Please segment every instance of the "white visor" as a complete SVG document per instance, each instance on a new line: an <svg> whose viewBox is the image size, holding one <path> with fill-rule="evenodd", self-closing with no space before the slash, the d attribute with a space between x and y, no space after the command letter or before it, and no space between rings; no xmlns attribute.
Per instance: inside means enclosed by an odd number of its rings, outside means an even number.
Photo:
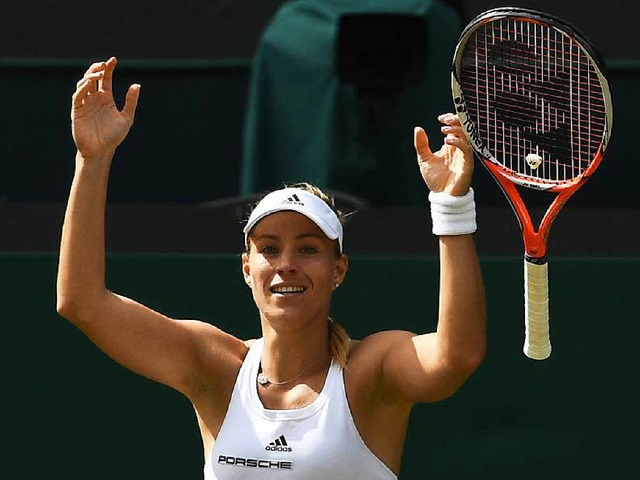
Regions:
<svg viewBox="0 0 640 480"><path fill-rule="evenodd" d="M315 223L330 240L337 240L342 254L343 234L343 228L336 214L323 199L313 194L299 188L285 188L268 193L253 210L243 230L245 237L245 245L248 249L248 236L250 231L261 219L270 214L282 211L294 211L304 215Z"/></svg>

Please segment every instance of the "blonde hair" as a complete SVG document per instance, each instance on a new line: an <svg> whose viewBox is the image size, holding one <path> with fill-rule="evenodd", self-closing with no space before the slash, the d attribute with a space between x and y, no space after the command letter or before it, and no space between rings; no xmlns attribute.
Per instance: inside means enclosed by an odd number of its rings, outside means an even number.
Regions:
<svg viewBox="0 0 640 480"><path fill-rule="evenodd" d="M350 341L350 338L344 327L330 317L329 318L329 348L332 359L338 363L342 368L346 368Z"/></svg>

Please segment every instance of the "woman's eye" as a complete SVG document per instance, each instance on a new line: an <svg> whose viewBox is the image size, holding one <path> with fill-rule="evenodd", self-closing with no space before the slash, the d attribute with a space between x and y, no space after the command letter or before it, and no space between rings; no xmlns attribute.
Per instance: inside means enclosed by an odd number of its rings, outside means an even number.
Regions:
<svg viewBox="0 0 640 480"><path fill-rule="evenodd" d="M273 246L267 245L269 246L264 246L259 250L260 252L261 253L265 255L273 255L277 253L277 248Z"/></svg>
<svg viewBox="0 0 640 480"><path fill-rule="evenodd" d="M301 253L306 254L313 254L317 252L317 250L315 247L311 246L305 246L300 249L300 251Z"/></svg>

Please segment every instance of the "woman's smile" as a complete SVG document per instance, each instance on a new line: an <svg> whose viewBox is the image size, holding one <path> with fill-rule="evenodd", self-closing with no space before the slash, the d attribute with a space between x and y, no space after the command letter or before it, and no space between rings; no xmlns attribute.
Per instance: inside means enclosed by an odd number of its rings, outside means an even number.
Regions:
<svg viewBox="0 0 640 480"><path fill-rule="evenodd" d="M277 285L271 286L270 290L273 294L289 296L292 295L298 295L303 293L308 289L302 286L288 285L281 284Z"/></svg>

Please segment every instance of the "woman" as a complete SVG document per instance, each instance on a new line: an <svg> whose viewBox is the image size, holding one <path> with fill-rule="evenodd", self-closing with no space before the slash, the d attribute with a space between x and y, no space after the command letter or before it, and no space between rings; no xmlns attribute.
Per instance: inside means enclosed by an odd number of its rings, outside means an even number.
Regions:
<svg viewBox="0 0 640 480"><path fill-rule="evenodd" d="M63 227L57 288L59 313L78 327L111 358L139 374L172 387L190 399L196 412L205 451L205 479L390 479L398 478L410 410L414 404L439 401L452 395L479 365L485 352L485 304L481 274L472 234L475 230L475 208L470 184L474 158L455 114L439 116L445 138L443 148L432 153L424 129L416 128L414 135L420 171L430 191L433 232L439 236L441 269L439 319L436 332L419 334L406 331L383 331L358 341L349 339L343 329L328 318L332 293L344 280L349 263L342 249L342 228L339 212L318 190L306 185L271 192L255 207L244 230L246 250L242 257L242 270L260 314L262 337L254 341L240 339L205 322L172 319L108 290L105 285L104 214L109 169L115 151L132 126L141 86L130 85L122 111L116 108L111 90L116 58L93 64L78 83L72 102L72 131L77 150L75 171Z"/></svg>

